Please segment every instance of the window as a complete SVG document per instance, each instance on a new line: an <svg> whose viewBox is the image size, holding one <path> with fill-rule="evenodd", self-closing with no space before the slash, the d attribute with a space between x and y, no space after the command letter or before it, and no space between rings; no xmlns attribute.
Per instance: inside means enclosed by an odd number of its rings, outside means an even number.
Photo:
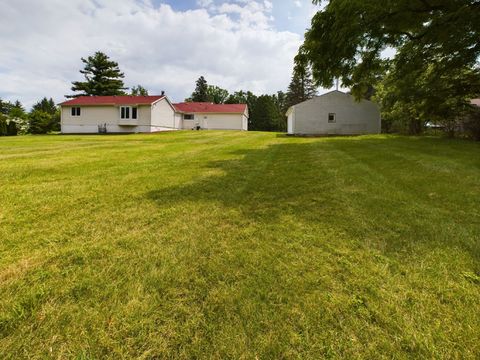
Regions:
<svg viewBox="0 0 480 360"><path fill-rule="evenodd" d="M194 114L184 114L183 117L184 120L194 120Z"/></svg>
<svg viewBox="0 0 480 360"><path fill-rule="evenodd" d="M72 107L71 110L71 116L80 116L81 114L81 112L80 107Z"/></svg>
<svg viewBox="0 0 480 360"><path fill-rule="evenodd" d="M336 114L334 113L329 113L328 118L328 123L336 123Z"/></svg>
<svg viewBox="0 0 480 360"><path fill-rule="evenodd" d="M123 106L121 106L120 109L120 118L123 119L130 119L134 120L138 118L138 112L137 107Z"/></svg>

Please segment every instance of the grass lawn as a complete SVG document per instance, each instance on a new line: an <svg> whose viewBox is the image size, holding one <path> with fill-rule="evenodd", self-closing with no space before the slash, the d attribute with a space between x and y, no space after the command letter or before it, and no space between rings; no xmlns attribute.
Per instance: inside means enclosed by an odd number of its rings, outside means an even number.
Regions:
<svg viewBox="0 0 480 360"><path fill-rule="evenodd" d="M291 138L269 133L211 132L177 132L152 135L98 136L38 136L0 138L0 359L39 358L115 359L128 358L241 358L245 359L310 358L480 358L480 144L440 139L381 136L330 138Z"/></svg>

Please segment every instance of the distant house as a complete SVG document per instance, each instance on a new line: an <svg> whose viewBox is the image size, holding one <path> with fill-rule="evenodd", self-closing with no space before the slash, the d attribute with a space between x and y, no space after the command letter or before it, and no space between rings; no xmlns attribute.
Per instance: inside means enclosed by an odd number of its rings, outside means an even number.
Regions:
<svg viewBox="0 0 480 360"><path fill-rule="evenodd" d="M480 98L476 99L472 99L471 101L471 104L475 106L480 107Z"/></svg>
<svg viewBox="0 0 480 360"><path fill-rule="evenodd" d="M376 134L381 132L381 120L380 111L377 105L371 101L363 100L359 102L351 95L338 91L333 91L326 94L314 98L293 106L289 108L286 114L288 118L288 133L294 135L347 135L370 134Z"/></svg>
<svg viewBox="0 0 480 360"><path fill-rule="evenodd" d="M184 129L189 129L197 127L214 130L226 130L230 129L235 130L248 130L248 120L249 116L248 112L248 108L246 104L222 104L186 102L174 104L177 112L177 116L181 117Z"/></svg>
<svg viewBox="0 0 480 360"><path fill-rule="evenodd" d="M198 128L205 129L248 130L248 108L245 104L218 105L207 103L188 103L172 104L164 94L156 96L83 96L61 103L61 133L97 133L101 132L118 133L143 133Z"/></svg>

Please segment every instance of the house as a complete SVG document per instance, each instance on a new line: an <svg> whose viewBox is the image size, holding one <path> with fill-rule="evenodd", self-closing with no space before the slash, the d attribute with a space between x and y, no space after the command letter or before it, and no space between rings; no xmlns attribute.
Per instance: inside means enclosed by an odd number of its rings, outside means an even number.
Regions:
<svg viewBox="0 0 480 360"><path fill-rule="evenodd" d="M246 104L220 104L191 102L180 103L174 104L177 112L177 116L180 117L183 122L183 129L190 129L198 127L203 129L218 130L248 130L248 120L249 116L248 112L248 108Z"/></svg>
<svg viewBox="0 0 480 360"><path fill-rule="evenodd" d="M82 96L59 104L61 108L61 133L97 133L101 132L116 133L143 133L198 128L207 129L248 130L248 107L243 104L218 105L209 103L188 103L172 104L164 94L156 96Z"/></svg>
<svg viewBox="0 0 480 360"><path fill-rule="evenodd" d="M288 118L288 134L297 135L346 135L369 134L377 134L381 132L381 119L379 107L375 103L366 100L356 101L352 95L337 91L333 91L317 97L316 97L296 105L289 108L286 114Z"/></svg>
<svg viewBox="0 0 480 360"><path fill-rule="evenodd" d="M472 99L471 101L471 105L473 105L479 107L480 107L480 98L476 99Z"/></svg>

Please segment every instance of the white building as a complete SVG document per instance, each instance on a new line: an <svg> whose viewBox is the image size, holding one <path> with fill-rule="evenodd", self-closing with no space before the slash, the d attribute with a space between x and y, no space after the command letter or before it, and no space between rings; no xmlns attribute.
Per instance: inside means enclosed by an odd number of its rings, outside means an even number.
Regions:
<svg viewBox="0 0 480 360"><path fill-rule="evenodd" d="M97 133L101 132L114 133L143 133L196 128L209 129L238 130L248 130L248 107L244 104L224 104L220 105L208 103L190 103L172 104L164 94L157 96L83 96L61 103L61 133Z"/></svg>
<svg viewBox="0 0 480 360"><path fill-rule="evenodd" d="M311 99L291 107L287 110L288 124L288 133L294 135L347 135L370 134L377 134L381 132L381 120L380 111L377 105L371 101L363 100L359 102L351 95L338 91L333 91L326 94Z"/></svg>

